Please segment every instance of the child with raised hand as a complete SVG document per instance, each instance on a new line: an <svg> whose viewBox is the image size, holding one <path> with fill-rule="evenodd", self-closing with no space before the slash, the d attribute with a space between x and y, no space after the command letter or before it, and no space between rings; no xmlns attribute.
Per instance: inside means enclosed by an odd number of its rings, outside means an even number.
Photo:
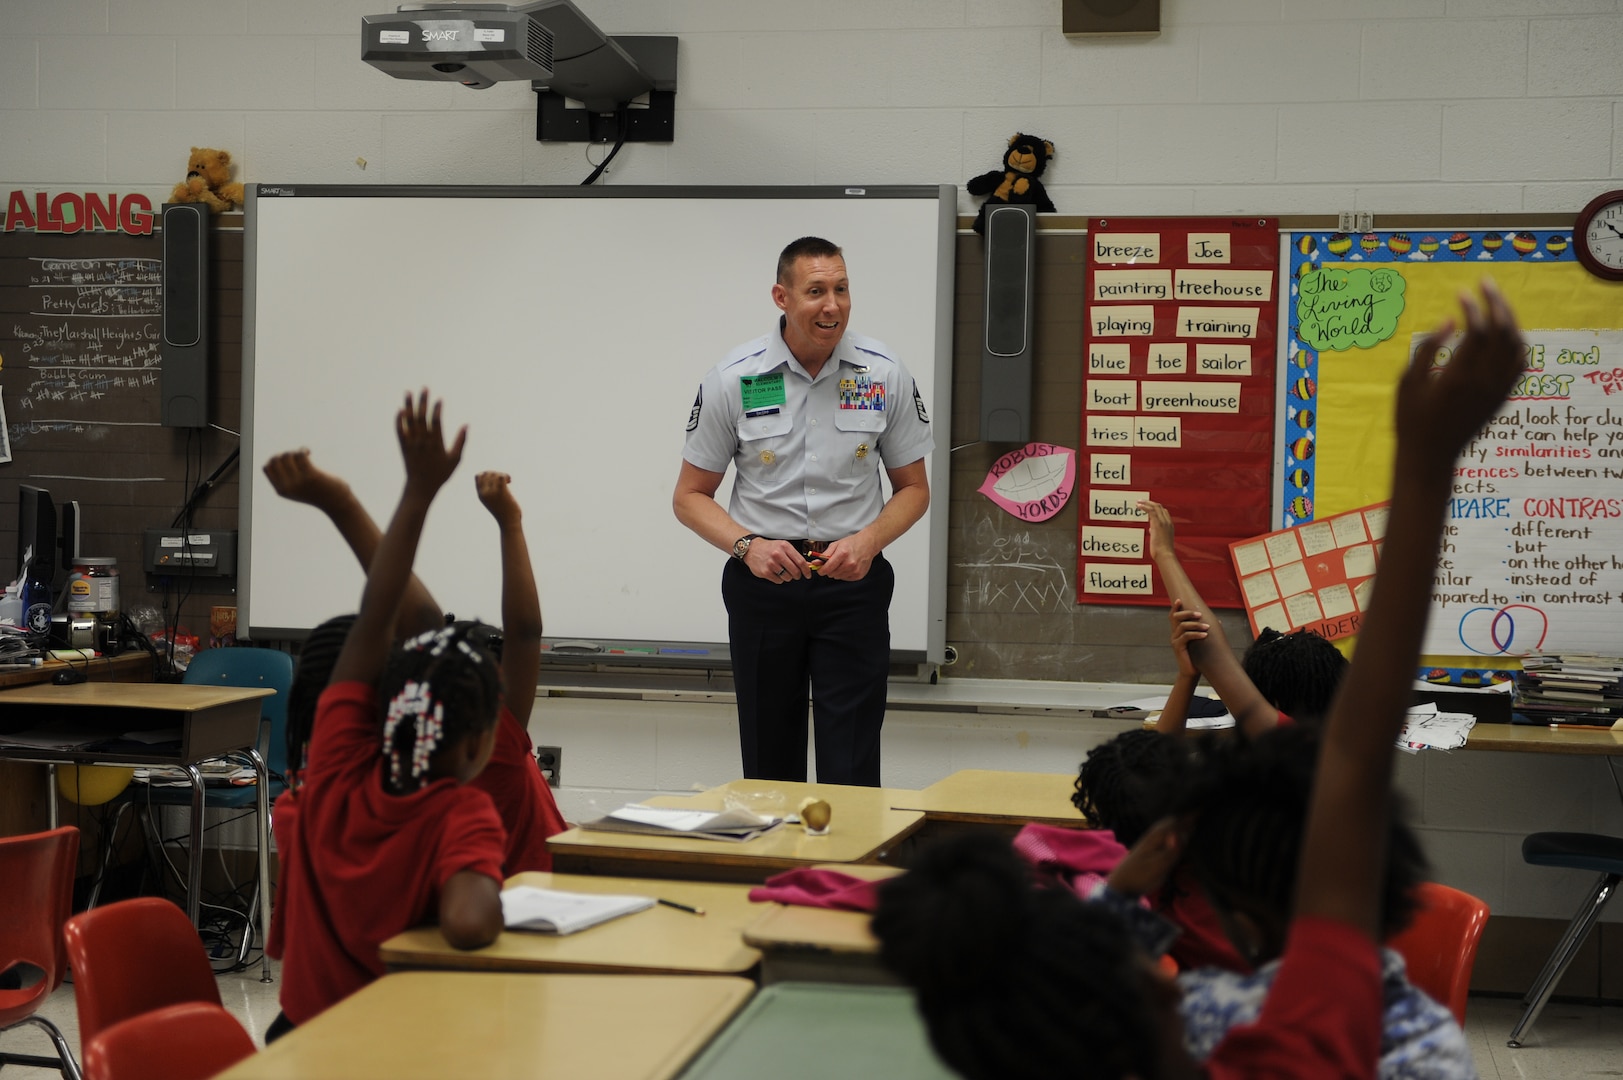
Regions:
<svg viewBox="0 0 1623 1080"><path fill-rule="evenodd" d="M1282 715L1297 720L1322 720L1348 663L1331 642L1308 630L1283 634L1266 629L1238 661L1219 622L1204 619L1204 602L1174 552L1174 522L1168 510L1158 502L1142 501L1137 505L1147 513L1150 529L1150 551L1169 593L1174 596L1169 613L1172 645L1180 669L1166 705L1156 723L1156 730L1178 735L1186 729L1188 703L1203 672L1245 735L1253 736L1274 726Z"/></svg>
<svg viewBox="0 0 1623 1080"><path fill-rule="evenodd" d="M372 559L358 613L334 664L330 684L321 697L289 856L283 871L286 934L281 1001L286 1022L302 1024L384 972L377 946L393 934L437 916L443 935L456 948L475 948L492 942L503 928L499 896L505 834L489 795L470 786L493 752L500 691L496 661L457 626L424 632L390 655L398 613L429 506L460 461L466 428L446 447L440 408L424 391L414 402L409 395L395 422L407 476L401 499Z"/></svg>
<svg viewBox="0 0 1623 1080"><path fill-rule="evenodd" d="M538 592L522 527L522 511L510 493L511 476L485 471L475 477L476 491L500 529L503 572L502 633L483 643L498 652L504 695L495 750L485 770L471 783L490 794L507 830L504 877L525 871L550 870L553 861L545 840L567 828L548 784L538 768L526 724L536 693L542 625ZM377 526L346 482L314 465L306 449L276 455L264 466L266 475L278 495L316 507L329 517L365 571L370 567L382 535ZM341 617L314 630L302 650L290 699L288 726L289 762L302 763L317 695L324 688L338 649L330 643L336 633L339 644L350 617ZM446 617L426 587L414 573L406 588L395 636L400 640L443 625Z"/></svg>
<svg viewBox="0 0 1623 1080"><path fill-rule="evenodd" d="M1294 913L1277 977L1257 1022L1230 1031L1205 1064L1206 1077L1367 1078L1376 1075L1382 1024L1380 938L1394 744L1404 722L1429 606L1430 586L1457 454L1498 408L1522 369L1525 347L1508 306L1492 284L1484 284L1481 301L1462 296L1466 330L1447 365L1434 374L1431 367L1452 327L1446 325L1423 340L1398 389L1396 451L1388 534L1358 648L1324 726L1295 887ZM1057 890L1036 893L1017 861L990 859L985 850L945 844L923 856L913 871L883 884L873 925L883 961L913 986L935 1046L949 1065L967 1077L1052 1076L1087 1069L1092 1076L1145 1080L1202 1075L1180 1043L1176 988L1159 975L1145 953L1125 944L1117 918Z"/></svg>

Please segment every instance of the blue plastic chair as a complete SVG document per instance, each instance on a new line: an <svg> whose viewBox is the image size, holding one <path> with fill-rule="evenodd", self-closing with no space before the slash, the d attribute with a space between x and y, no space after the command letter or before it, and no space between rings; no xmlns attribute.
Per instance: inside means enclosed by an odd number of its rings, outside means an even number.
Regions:
<svg viewBox="0 0 1623 1080"><path fill-rule="evenodd" d="M1523 860L1531 865L1587 870L1599 875L1524 1001L1527 1007L1508 1039L1509 1047L1520 1047L1526 1031L1533 1025L1623 878L1623 838L1591 833L1541 832L1526 836L1522 846Z"/></svg>
<svg viewBox="0 0 1623 1080"><path fill-rule="evenodd" d="M294 673L294 660L290 654L274 649L251 647L217 647L198 653L184 673L183 683L248 688L270 688L277 693L262 699L259 753L266 763L270 782L267 792L267 805L286 789L285 775L287 767L285 737L287 700ZM246 809L257 807L256 786L208 787L204 794L204 809ZM191 792L186 788L132 785L130 800L141 805L191 805ZM242 963L251 947L252 936L246 933L237 959ZM266 883L256 881L253 906L258 906L259 891ZM116 834L116 819L110 834Z"/></svg>

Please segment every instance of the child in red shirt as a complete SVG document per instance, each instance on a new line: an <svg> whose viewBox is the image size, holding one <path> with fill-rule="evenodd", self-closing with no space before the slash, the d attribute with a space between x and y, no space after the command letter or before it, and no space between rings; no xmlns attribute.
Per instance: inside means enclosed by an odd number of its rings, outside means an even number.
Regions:
<svg viewBox="0 0 1623 1080"><path fill-rule="evenodd" d="M396 428L406 466L406 489L372 560L359 611L333 667L330 685L321 697L285 862L282 1008L287 1022L300 1025L383 973L377 945L394 934L436 916L449 944L472 949L492 942L503 929L499 894L505 834L489 796L468 784L483 770L494 748L501 687L495 659L472 642L465 627L448 627L418 635L390 656L395 625L428 507L459 462L466 429L446 448L437 401L431 411L426 391L399 412Z"/></svg>
<svg viewBox="0 0 1623 1080"><path fill-rule="evenodd" d="M1292 916L1279 970L1257 1022L1230 1030L1201 1069L1183 1048L1175 984L1134 944L1118 916L1057 889L1037 890L1007 844L983 838L927 851L912 871L881 885L873 925L882 961L914 988L935 1049L949 1066L967 1078L1069 1075L1158 1080L1187 1077L1370 1078L1376 1074L1384 1006L1378 950L1394 745L1404 722L1428 612L1431 581L1458 453L1497 410L1522 370L1526 347L1503 295L1485 283L1481 302L1462 296L1467 330L1445 362L1433 367L1453 328L1446 324L1421 341L1398 389L1391 507L1383 557L1355 656L1328 714L1309 802ZM1150 831L1139 850L1169 866L1182 854L1178 823L1168 820Z"/></svg>
<svg viewBox="0 0 1623 1080"><path fill-rule="evenodd" d="M506 877L524 871L552 869L546 839L567 827L535 758L526 724L536 692L542 630L539 599L522 526L522 513L509 489L511 476L487 471L474 478L480 498L500 528L503 565L502 633L486 645L499 657L504 695L492 760L472 784L491 795L508 833L502 871ZM263 469L279 496L317 508L331 520L364 569L369 568L382 533L346 482L314 465L307 449L275 455ZM337 650L320 648L318 627L302 649L288 713L289 762L301 767L314 715L314 695L300 695L300 685L324 686ZM407 586L397 633L403 638L443 625L446 618L422 581L414 573ZM276 821L293 812L294 799L278 799ZM273 910L273 941L278 939L277 918ZM282 850L282 828L277 827L278 851ZM308 697L308 708L295 708Z"/></svg>

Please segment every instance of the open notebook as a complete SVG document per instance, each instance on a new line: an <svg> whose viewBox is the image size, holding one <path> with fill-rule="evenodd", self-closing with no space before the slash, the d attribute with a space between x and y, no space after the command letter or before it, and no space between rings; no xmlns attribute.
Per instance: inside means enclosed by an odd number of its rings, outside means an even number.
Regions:
<svg viewBox="0 0 1623 1080"><path fill-rule="evenodd" d="M504 925L507 929L534 931L564 935L652 907L657 902L653 897L568 892L529 886L514 886L501 892Z"/></svg>
<svg viewBox="0 0 1623 1080"><path fill-rule="evenodd" d="M652 807L639 804L628 804L599 819L580 823L583 829L736 841L752 839L780 825L783 819L763 816L742 808L717 811Z"/></svg>

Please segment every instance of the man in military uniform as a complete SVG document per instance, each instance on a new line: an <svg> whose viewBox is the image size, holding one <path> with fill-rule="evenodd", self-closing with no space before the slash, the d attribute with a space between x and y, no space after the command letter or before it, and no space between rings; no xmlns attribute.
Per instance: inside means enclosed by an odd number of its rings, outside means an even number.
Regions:
<svg viewBox="0 0 1623 1080"><path fill-rule="evenodd" d="M878 786L889 655L888 609L895 578L882 550L922 517L930 502L924 457L934 448L928 416L914 379L883 343L846 332L851 301L842 249L818 237L803 237L783 249L771 297L783 314L773 332L740 346L704 376L691 411L673 507L680 522L731 556L721 579L726 607L745 777L793 781L806 779L807 698L810 687L819 782ZM727 510L714 497L730 463L737 473ZM884 499L881 468L893 489Z"/></svg>

